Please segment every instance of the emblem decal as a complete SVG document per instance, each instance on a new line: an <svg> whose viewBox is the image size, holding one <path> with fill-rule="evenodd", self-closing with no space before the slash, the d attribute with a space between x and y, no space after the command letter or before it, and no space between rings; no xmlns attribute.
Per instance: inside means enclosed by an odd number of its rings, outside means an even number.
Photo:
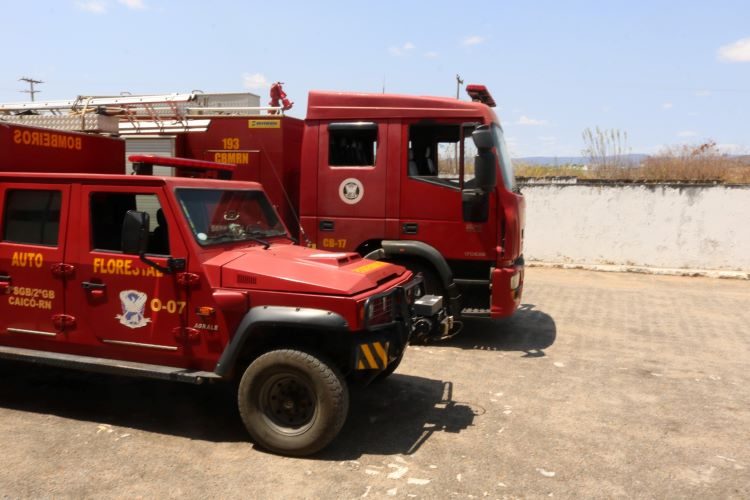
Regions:
<svg viewBox="0 0 750 500"><path fill-rule="evenodd" d="M348 178L341 182L339 189L339 196L344 203L351 205L358 203L364 197L364 187L361 181L355 178Z"/></svg>
<svg viewBox="0 0 750 500"><path fill-rule="evenodd" d="M145 306L148 298L146 293L135 290L122 290L119 295L121 302L122 314L115 317L123 325L129 328L134 329L144 327L152 320L144 317L145 311Z"/></svg>

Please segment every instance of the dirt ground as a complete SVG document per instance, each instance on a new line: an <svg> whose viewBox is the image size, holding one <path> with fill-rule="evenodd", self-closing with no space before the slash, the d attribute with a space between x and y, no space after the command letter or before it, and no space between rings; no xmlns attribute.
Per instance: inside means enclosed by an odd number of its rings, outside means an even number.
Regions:
<svg viewBox="0 0 750 500"><path fill-rule="evenodd" d="M529 268L523 307L510 321L468 323L460 337L439 345L410 347L400 370L386 381L352 394L350 416L338 440L317 456L305 459L280 458L254 448L248 441L231 396L226 389L79 373L0 362L0 440L1 446L0 497L239 498L541 498L614 498L749 498L750 489L750 281L672 277Z"/></svg>

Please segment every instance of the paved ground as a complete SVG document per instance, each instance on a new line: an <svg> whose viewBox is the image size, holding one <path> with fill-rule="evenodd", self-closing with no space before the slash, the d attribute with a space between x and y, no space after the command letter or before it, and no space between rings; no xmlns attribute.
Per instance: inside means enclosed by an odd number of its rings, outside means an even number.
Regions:
<svg viewBox="0 0 750 500"><path fill-rule="evenodd" d="M711 279L586 272L535 268L528 271L525 305L514 319L493 324L471 323L460 337L439 346L411 347L401 369L389 380L353 396L351 416L338 440L319 456L309 459L282 458L256 450L248 442L228 392L214 388L90 375L0 363L0 440L1 446L0 495L8 497L164 497L347 498L372 497L483 498L526 497L749 498L750 486L750 282Z"/></svg>

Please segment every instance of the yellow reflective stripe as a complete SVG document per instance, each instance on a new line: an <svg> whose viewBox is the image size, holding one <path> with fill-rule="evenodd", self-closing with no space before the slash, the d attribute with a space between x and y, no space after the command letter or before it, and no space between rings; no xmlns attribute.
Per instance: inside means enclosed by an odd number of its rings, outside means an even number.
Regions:
<svg viewBox="0 0 750 500"><path fill-rule="evenodd" d="M372 345L381 361L381 367L384 368L388 365L388 356L383 346L380 342L377 342Z"/></svg>
<svg viewBox="0 0 750 500"><path fill-rule="evenodd" d="M378 365L370 350L370 346L366 344L362 344L360 347L367 360L370 367L373 368L378 368Z"/></svg>
<svg viewBox="0 0 750 500"><path fill-rule="evenodd" d="M357 368L358 370L362 370L366 369L366 367L363 361L361 359L358 361Z"/></svg>

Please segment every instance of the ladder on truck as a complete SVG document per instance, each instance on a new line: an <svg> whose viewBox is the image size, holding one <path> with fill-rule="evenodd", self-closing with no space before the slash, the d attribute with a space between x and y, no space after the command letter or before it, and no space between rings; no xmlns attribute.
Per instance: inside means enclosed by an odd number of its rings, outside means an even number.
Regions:
<svg viewBox="0 0 750 500"><path fill-rule="evenodd" d="M123 135L162 134L206 131L213 116L236 115L259 115L264 112L270 115L283 114L284 108L279 106L254 107L238 106L207 105L211 97L220 94L184 93L107 96L80 96L72 100L66 100L12 103L0 103L0 121L72 131L80 131Z"/></svg>

